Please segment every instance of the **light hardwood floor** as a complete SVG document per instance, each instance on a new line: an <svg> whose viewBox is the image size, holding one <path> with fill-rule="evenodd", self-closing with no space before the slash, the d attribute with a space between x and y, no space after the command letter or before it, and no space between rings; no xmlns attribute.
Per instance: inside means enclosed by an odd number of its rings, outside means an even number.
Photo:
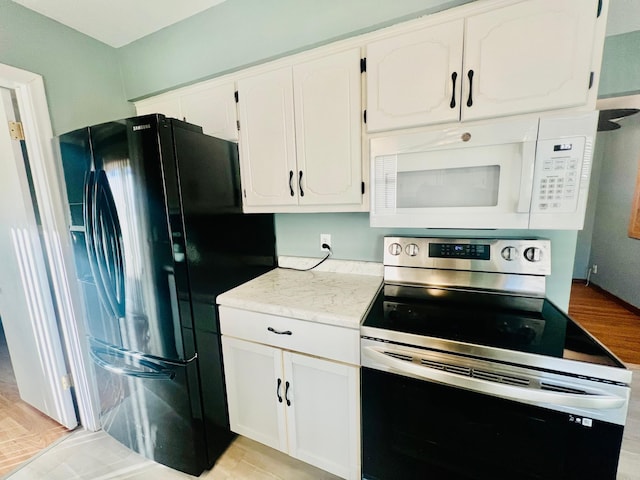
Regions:
<svg viewBox="0 0 640 480"><path fill-rule="evenodd" d="M21 400L12 367L3 331L0 324L0 476L12 470L55 441L68 433L67 429Z"/></svg>

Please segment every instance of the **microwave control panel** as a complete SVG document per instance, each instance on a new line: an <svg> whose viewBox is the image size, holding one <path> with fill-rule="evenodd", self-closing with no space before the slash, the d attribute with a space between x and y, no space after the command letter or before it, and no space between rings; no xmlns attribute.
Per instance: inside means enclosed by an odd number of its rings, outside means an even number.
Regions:
<svg viewBox="0 0 640 480"><path fill-rule="evenodd" d="M583 162L587 158L584 154L585 144L585 137L575 137L540 141L537 145L531 208L532 212L541 213L570 213L576 211L578 202L578 194L583 183ZM588 155L589 162L592 155Z"/></svg>

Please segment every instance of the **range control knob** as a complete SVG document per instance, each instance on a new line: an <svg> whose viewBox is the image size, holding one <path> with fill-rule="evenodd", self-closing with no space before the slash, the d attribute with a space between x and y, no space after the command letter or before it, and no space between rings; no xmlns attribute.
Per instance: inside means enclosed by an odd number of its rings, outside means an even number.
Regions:
<svg viewBox="0 0 640 480"><path fill-rule="evenodd" d="M391 243L393 244L389 245L388 250L391 255L397 256L401 254L402 252L402 246L398 243Z"/></svg>
<svg viewBox="0 0 640 480"><path fill-rule="evenodd" d="M506 246L508 247L504 247L501 251L501 255L504 259L508 261L512 261L516 259L518 256L518 252L516 248L512 246Z"/></svg>
<svg viewBox="0 0 640 480"><path fill-rule="evenodd" d="M527 260L531 262L539 262L542 258L542 251L540 248L536 247L530 247L526 249L525 248L524 255L526 259Z"/></svg>
<svg viewBox="0 0 640 480"><path fill-rule="evenodd" d="M413 257L417 255L419 251L419 248L417 244L413 243L407 245L405 250L408 255Z"/></svg>

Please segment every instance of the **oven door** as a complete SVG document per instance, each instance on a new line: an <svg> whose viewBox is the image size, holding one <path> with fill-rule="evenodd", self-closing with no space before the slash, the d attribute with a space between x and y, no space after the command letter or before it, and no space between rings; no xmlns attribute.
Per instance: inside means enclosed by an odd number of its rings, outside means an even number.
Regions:
<svg viewBox="0 0 640 480"><path fill-rule="evenodd" d="M439 128L414 133L373 138L370 143L373 198L371 217L371 226L408 227L527 228L532 192L538 122L537 117L503 122L470 124L443 129Z"/></svg>
<svg viewBox="0 0 640 480"><path fill-rule="evenodd" d="M573 393L567 393L565 403L584 402L582 407L572 409L575 413L554 409L543 403L536 405L447 384L404 375L401 367L377 369L376 363L367 358L368 340L363 340L363 366L361 370L362 400L362 460L363 478L368 480L444 478L449 479L568 479L583 480L587 478L615 479L624 426L592 418L597 410L615 410L626 402L625 395L589 395L582 401ZM441 372L443 380L448 376L465 378L467 367L437 365L434 361L435 370ZM395 352L390 358L397 363L412 363L411 368L422 368ZM517 384L521 379L507 376L507 380ZM566 393L549 391L559 399ZM482 371L486 379L490 373ZM523 387L523 398L528 395Z"/></svg>

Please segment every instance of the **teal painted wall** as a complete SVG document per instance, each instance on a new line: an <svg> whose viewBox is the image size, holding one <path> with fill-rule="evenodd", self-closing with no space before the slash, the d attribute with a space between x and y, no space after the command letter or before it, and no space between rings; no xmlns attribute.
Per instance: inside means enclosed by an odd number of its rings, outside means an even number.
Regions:
<svg viewBox="0 0 640 480"><path fill-rule="evenodd" d="M636 177L640 168L640 113L619 121L622 128L613 131L601 133L603 144L603 166L600 176L598 196L590 255L590 264L598 264L598 274L591 274L591 281L629 303L640 308L640 240L628 237L628 229L635 187Z"/></svg>
<svg viewBox="0 0 640 480"><path fill-rule="evenodd" d="M586 214L585 215L584 228L578 232L575 258L574 262L573 279L586 279L588 276L588 271L590 267L591 242L596 218L595 216L599 190L599 181L604 162L605 162L604 153L607 132L599 132L596 136L592 168Z"/></svg>
<svg viewBox="0 0 640 480"><path fill-rule="evenodd" d="M622 96L640 93L640 30L607 37L605 41L598 96L603 97Z"/></svg>
<svg viewBox="0 0 640 480"><path fill-rule="evenodd" d="M366 32L404 20L465 3L471 0L321 0L229 0L221 4L119 49L119 54L127 98L136 99L252 65L324 44L328 42Z"/></svg>
<svg viewBox="0 0 640 480"><path fill-rule="evenodd" d="M509 230L450 230L369 228L369 215L365 213L320 213L316 214L276 214L276 233L278 254L289 256L321 257L322 253L319 248L320 233L327 233L332 235L333 258L381 262L383 258L383 236L388 235L445 236L479 237L528 237L549 238L552 243L552 273L547 280L547 296L560 308L566 311L568 307L576 242L577 231Z"/></svg>
<svg viewBox="0 0 640 480"><path fill-rule="evenodd" d="M0 63L43 75L54 135L87 125L128 116L135 113L133 106L126 101L118 63L117 50L8 0L0 0Z"/></svg>
<svg viewBox="0 0 640 480"><path fill-rule="evenodd" d="M604 48L598 97L601 98L625 96L640 93L640 30L627 33L606 37ZM610 222L611 218L602 218L607 209L601 210L596 214L596 209L600 201L598 186L600 180L601 170L608 171L617 163L611 161L611 152L607 152L605 159L605 144L611 135L616 136L619 131L613 132L602 132L597 135L589 200L584 229L579 233L577 243L573 277L579 279L585 279L592 264L591 258L595 228L599 225L601 218L604 223ZM628 195L616 188L612 191L603 192L602 201L606 203L609 196ZM624 294L625 289L618 290L616 282L607 282L610 293L620 296ZM631 178L635 178L635 168L628 164L627 175ZM606 258L606 254L599 252L597 247L595 253L597 257ZM624 254L636 254L636 250L632 249ZM620 246L629 246L629 242L623 242Z"/></svg>

